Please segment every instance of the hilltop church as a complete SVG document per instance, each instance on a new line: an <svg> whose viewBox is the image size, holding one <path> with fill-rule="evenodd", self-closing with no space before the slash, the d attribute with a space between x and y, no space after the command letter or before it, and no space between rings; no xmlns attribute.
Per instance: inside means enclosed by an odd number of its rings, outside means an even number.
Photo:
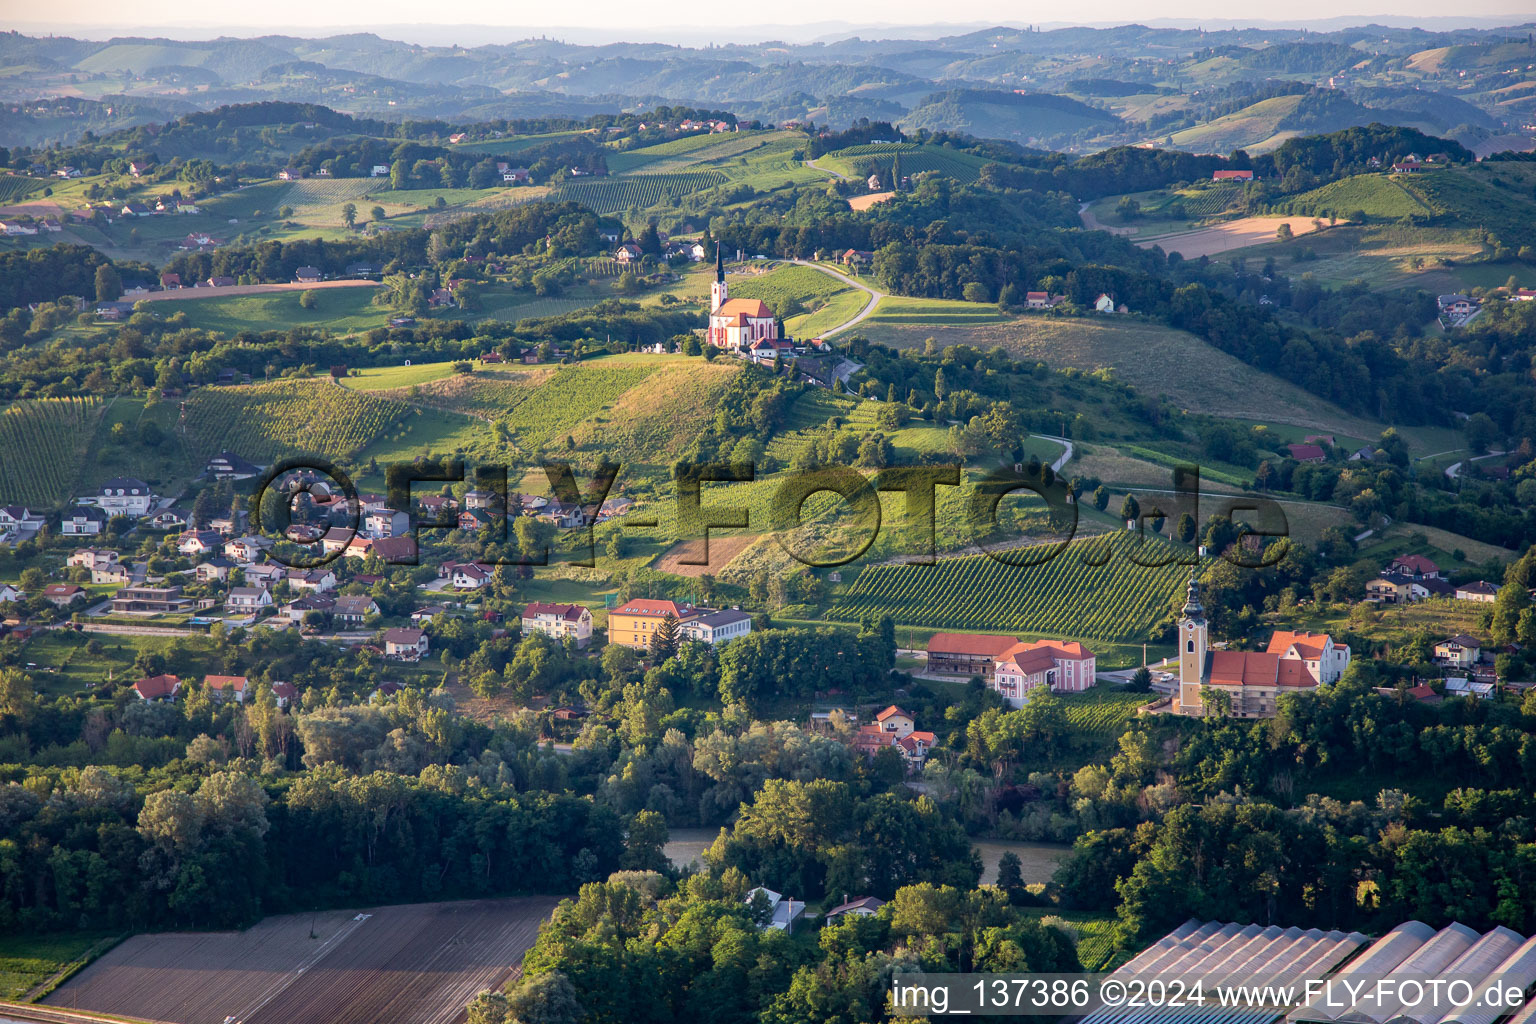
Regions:
<svg viewBox="0 0 1536 1024"><path fill-rule="evenodd" d="M1200 583L1193 572L1178 627L1179 657L1179 684L1171 710L1186 715L1204 715L1203 693L1206 688L1228 695L1232 717L1263 718L1275 716L1277 698L1288 692L1298 692L1337 682L1350 660L1350 647L1335 643L1330 635L1276 630L1265 652L1210 650L1208 643L1208 628L1200 598Z"/></svg>
<svg viewBox="0 0 1536 1024"><path fill-rule="evenodd" d="M734 352L747 352L755 342L762 340L774 341L779 339L778 321L770 308L760 299L729 298L721 250L717 243L716 280L711 286L711 309L707 338L708 344Z"/></svg>

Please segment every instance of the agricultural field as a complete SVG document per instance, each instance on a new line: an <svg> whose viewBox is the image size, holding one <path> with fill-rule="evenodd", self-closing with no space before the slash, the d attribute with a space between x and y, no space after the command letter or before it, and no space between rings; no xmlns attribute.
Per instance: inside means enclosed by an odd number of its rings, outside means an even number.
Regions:
<svg viewBox="0 0 1536 1024"><path fill-rule="evenodd" d="M388 307L372 305L375 289L367 287L312 288L315 301L313 310L300 306L301 296L312 289L293 289L248 295L228 295L190 296L165 311L185 314L190 326L222 332L231 336L247 330L280 330L298 326L326 327L339 332L361 331L384 326L393 313Z"/></svg>
<svg viewBox="0 0 1536 1024"><path fill-rule="evenodd" d="M1040 360L1054 368L1073 367L1087 371L1106 369L1147 395L1163 396L1184 409L1219 416L1295 423L1312 431L1376 437L1382 426L1352 415L1277 377L1256 369L1216 349L1187 332L1130 318L1074 317L1028 314L998 323L948 327L942 334L942 344L969 344L985 350L1001 345L1017 358ZM873 318L860 324L859 331L873 341L901 348L920 347L936 333L931 326L890 323Z"/></svg>
<svg viewBox="0 0 1536 1024"><path fill-rule="evenodd" d="M868 325L919 325L933 327L946 327L1005 323L1011 318L991 303L980 303L957 300L887 295L882 298L869 318L860 324L861 330Z"/></svg>
<svg viewBox="0 0 1536 1024"><path fill-rule="evenodd" d="M865 177L877 171L888 171L895 156L900 154L900 168L904 176L927 171L936 171L963 182L973 182L979 178L981 168L990 162L981 157L939 146L904 143L877 143L849 147L829 153L817 159L818 165L854 177Z"/></svg>
<svg viewBox="0 0 1536 1024"><path fill-rule="evenodd" d="M782 143L804 144L804 136L793 132L774 131L692 135L651 146L612 154L607 159L610 171L617 174L636 173L645 174L670 173L702 165L718 165L764 148Z"/></svg>
<svg viewBox="0 0 1536 1024"><path fill-rule="evenodd" d="M1173 599L1187 580L1187 568L1176 563L1177 551L1162 541L1148 539L1139 557L1148 561L1168 557L1170 564L1157 568L1142 567L1129 560L1136 542L1124 533L1107 538L1079 539L1039 565L1024 567L1008 565L984 554L941 560L932 565L878 565L864 569L846 592L836 598L829 616L838 621L858 621L870 614L890 614L897 623L926 627L1042 634L1093 641L1123 641L1144 638L1156 622L1170 612ZM1045 557L1050 546L1018 550L1014 557Z"/></svg>
<svg viewBox="0 0 1536 1024"><path fill-rule="evenodd" d="M73 397L18 401L0 413L0 492L13 502L44 507L62 504L69 498L77 470L91 441L102 407L99 399Z"/></svg>
<svg viewBox="0 0 1536 1024"><path fill-rule="evenodd" d="M46 1005L184 1024L221 1024L228 1016L249 1024L360 1024L385 1019L432 1024L453 1024L477 992L503 984L536 936L537 928L557 902L548 896L407 905L273 917L244 932L151 934L131 937L81 972L45 1000Z"/></svg>
<svg viewBox="0 0 1536 1024"><path fill-rule="evenodd" d="M524 451L532 453L561 448L566 437L589 417L614 406L618 399L657 370L657 366L638 363L627 364L601 361L577 367L563 367L503 418L512 433L514 443Z"/></svg>
<svg viewBox="0 0 1536 1024"><path fill-rule="evenodd" d="M1149 694L1128 692L1118 686L1100 684L1080 693L1071 693L1060 695L1066 717L1075 734L1100 737L1116 737L1123 731L1125 724L1135 717L1137 708L1149 702L1153 698Z"/></svg>
<svg viewBox="0 0 1536 1024"><path fill-rule="evenodd" d="M1275 258L1278 268L1296 278L1306 273L1325 286L1338 286L1361 280L1373 288L1392 289L1410 286L1438 293L1466 288L1469 283L1502 284L1513 268L1509 264L1470 263L1488 254L1476 231L1453 227L1406 225L1394 222L1362 226L1342 225L1291 243L1268 242L1242 251L1243 256L1253 259Z"/></svg>
<svg viewBox="0 0 1536 1024"><path fill-rule="evenodd" d="M552 198L558 201L574 201L600 214L616 214L633 208L645 209L666 201L672 201L726 182L728 177L716 171L651 174L593 180L574 180L563 183L554 190Z"/></svg>
<svg viewBox="0 0 1536 1024"><path fill-rule="evenodd" d="M23 938L12 936L0 936L0 999L19 1000L40 985L111 943L114 937L106 933L86 932L52 936L30 936Z"/></svg>
<svg viewBox="0 0 1536 1024"><path fill-rule="evenodd" d="M441 379L454 373L452 361L421 364L358 369L341 381L343 386L356 391L383 391L410 387Z"/></svg>
<svg viewBox="0 0 1536 1024"><path fill-rule="evenodd" d="M453 147L455 152L468 153L478 153L497 156L508 156L524 150L572 136L585 133L583 129L575 129L544 134L509 137L505 138L463 143Z"/></svg>
<svg viewBox="0 0 1536 1024"><path fill-rule="evenodd" d="M815 269L793 265L781 265L765 274L731 282L732 297L762 299L785 321L786 329L791 337L812 337L843 324L856 315L868 301L867 294Z"/></svg>
<svg viewBox="0 0 1536 1024"><path fill-rule="evenodd" d="M39 192L49 184L43 179L6 174L0 176L0 204L16 202L25 199L35 192Z"/></svg>
<svg viewBox="0 0 1536 1024"><path fill-rule="evenodd" d="M279 198L280 205L292 206L297 214L313 208L334 206L350 201L357 201L388 188L388 178L312 178L291 182Z"/></svg>
<svg viewBox="0 0 1536 1024"><path fill-rule="evenodd" d="M307 452L335 460L350 458L380 435L392 430L409 410L404 405L334 384L327 380L286 380L240 387L212 387L199 390L186 401L185 430L188 445L198 465L223 448L238 452L245 458L260 461Z"/></svg>
<svg viewBox="0 0 1536 1024"><path fill-rule="evenodd" d="M1291 212L1310 216L1331 211L1343 217L1359 211L1371 218L1394 220L1407 216L1424 217L1434 216L1437 212L1421 198L1404 186L1399 177L1376 173L1356 175L1332 182L1291 199L1286 205Z"/></svg>

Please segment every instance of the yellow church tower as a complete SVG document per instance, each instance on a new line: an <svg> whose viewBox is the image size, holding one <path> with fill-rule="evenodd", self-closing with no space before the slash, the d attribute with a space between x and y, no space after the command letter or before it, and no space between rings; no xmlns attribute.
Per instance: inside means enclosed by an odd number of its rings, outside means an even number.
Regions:
<svg viewBox="0 0 1536 1024"><path fill-rule="evenodd" d="M1200 586L1195 569L1192 573L1188 587L1188 596L1179 621L1178 630L1180 676L1178 704L1179 710L1197 714L1202 710L1201 691L1205 673L1208 645L1208 628L1200 598Z"/></svg>

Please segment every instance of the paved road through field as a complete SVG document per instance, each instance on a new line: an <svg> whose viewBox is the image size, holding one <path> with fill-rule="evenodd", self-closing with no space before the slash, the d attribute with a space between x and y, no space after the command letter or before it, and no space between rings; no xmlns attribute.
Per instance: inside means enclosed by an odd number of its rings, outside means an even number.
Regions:
<svg viewBox="0 0 1536 1024"><path fill-rule="evenodd" d="M788 261L796 265L803 266L819 271L867 294L869 298L865 306L856 316L829 330L821 332L821 337L826 338L853 327L871 315L881 300L886 297L884 293L877 291L842 273L820 264L800 259L793 259Z"/></svg>

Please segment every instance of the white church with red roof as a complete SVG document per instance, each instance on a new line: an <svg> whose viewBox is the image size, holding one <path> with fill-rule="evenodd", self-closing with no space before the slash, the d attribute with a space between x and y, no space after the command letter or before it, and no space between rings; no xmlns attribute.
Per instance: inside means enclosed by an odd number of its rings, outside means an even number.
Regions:
<svg viewBox="0 0 1536 1024"><path fill-rule="evenodd" d="M755 343L763 340L772 341L779 339L778 321L771 309L760 299L729 298L723 263L723 257L717 244L716 279L711 286L711 308L707 338L707 342L715 347L734 352L749 352Z"/></svg>
<svg viewBox="0 0 1536 1024"><path fill-rule="evenodd" d="M1192 575L1188 588L1188 597L1179 621L1179 688L1170 710L1187 715L1205 715L1204 698L1208 692L1224 694L1230 716L1242 718L1266 718L1275 716L1277 700L1286 693L1304 692L1339 681L1351 658L1349 646L1335 643L1330 635L1276 630L1265 652L1213 650L1208 645L1208 627L1201 602L1199 581Z"/></svg>

